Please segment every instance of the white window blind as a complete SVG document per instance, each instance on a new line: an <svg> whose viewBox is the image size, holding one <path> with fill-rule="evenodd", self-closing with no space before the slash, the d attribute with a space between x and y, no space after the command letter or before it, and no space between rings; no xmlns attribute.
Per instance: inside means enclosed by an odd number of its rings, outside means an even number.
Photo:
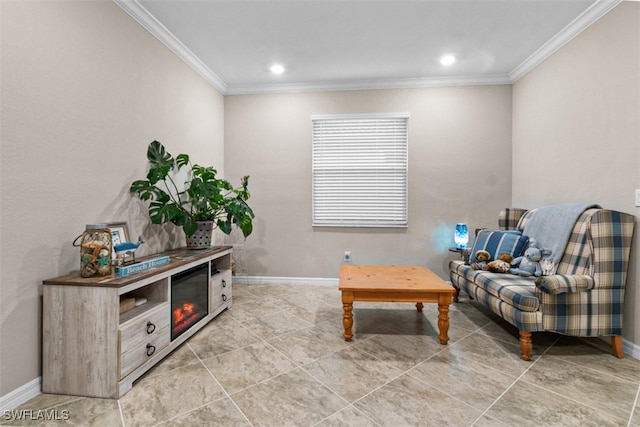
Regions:
<svg viewBox="0 0 640 427"><path fill-rule="evenodd" d="M392 114L312 116L313 130L312 176L313 182L313 226L406 227L408 222L407 218L408 136L407 128L409 115L405 113Z"/></svg>

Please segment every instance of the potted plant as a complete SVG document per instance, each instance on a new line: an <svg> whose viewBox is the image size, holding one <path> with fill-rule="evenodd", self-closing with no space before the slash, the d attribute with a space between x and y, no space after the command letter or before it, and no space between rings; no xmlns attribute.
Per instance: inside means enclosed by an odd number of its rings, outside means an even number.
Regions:
<svg viewBox="0 0 640 427"><path fill-rule="evenodd" d="M254 213L246 202L250 195L247 187L249 175L242 178L240 187L235 188L227 181L216 177L217 172L214 168L191 164L188 154L180 154L174 158L159 141L154 141L149 144L147 153L150 169L145 180L135 180L130 187L130 192L137 193L141 200L151 200L148 210L151 222L155 224L171 223L182 227L187 237L187 246L194 247L210 246L211 231L217 226L224 234L230 234L234 225L240 229L245 237L252 233ZM180 188L175 181L176 175L184 166L188 168L183 184Z"/></svg>

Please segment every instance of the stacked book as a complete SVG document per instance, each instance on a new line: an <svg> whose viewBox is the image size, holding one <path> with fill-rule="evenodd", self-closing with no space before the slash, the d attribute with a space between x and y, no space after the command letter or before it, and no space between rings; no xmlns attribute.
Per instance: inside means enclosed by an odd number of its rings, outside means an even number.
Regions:
<svg viewBox="0 0 640 427"><path fill-rule="evenodd" d="M144 261L136 262L136 263L124 266L119 266L115 268L115 271L118 276L126 276L132 274L138 273L149 269L163 265L168 264L170 260L170 256L161 256Z"/></svg>

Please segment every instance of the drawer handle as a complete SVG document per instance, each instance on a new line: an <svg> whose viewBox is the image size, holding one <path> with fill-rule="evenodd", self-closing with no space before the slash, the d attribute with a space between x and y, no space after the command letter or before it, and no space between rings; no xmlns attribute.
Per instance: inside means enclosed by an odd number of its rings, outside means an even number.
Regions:
<svg viewBox="0 0 640 427"><path fill-rule="evenodd" d="M151 321L148 321L146 326L146 330L147 334L151 334L155 331L156 327Z"/></svg>
<svg viewBox="0 0 640 427"><path fill-rule="evenodd" d="M223 288L226 287L226 281L224 280L222 280L222 286Z"/></svg>
<svg viewBox="0 0 640 427"><path fill-rule="evenodd" d="M222 294L222 300L225 301L227 300L227 296L224 294Z"/></svg>
<svg viewBox="0 0 640 427"><path fill-rule="evenodd" d="M146 353L148 357L152 356L155 353L156 347L151 344L147 344L146 349L147 349Z"/></svg>

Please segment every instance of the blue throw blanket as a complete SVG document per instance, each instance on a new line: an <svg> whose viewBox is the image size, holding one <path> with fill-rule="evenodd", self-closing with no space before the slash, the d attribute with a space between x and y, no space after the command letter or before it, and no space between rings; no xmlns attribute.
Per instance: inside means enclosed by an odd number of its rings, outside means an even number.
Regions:
<svg viewBox="0 0 640 427"><path fill-rule="evenodd" d="M546 257L546 264L553 263L552 271L547 272L553 275L562 257L574 226L580 215L588 208L600 208L600 205L592 204L571 203L569 204L562 204L545 206L537 208L535 213L527 223L523 231L523 234L537 241L539 248L546 248L551 249L552 253Z"/></svg>

